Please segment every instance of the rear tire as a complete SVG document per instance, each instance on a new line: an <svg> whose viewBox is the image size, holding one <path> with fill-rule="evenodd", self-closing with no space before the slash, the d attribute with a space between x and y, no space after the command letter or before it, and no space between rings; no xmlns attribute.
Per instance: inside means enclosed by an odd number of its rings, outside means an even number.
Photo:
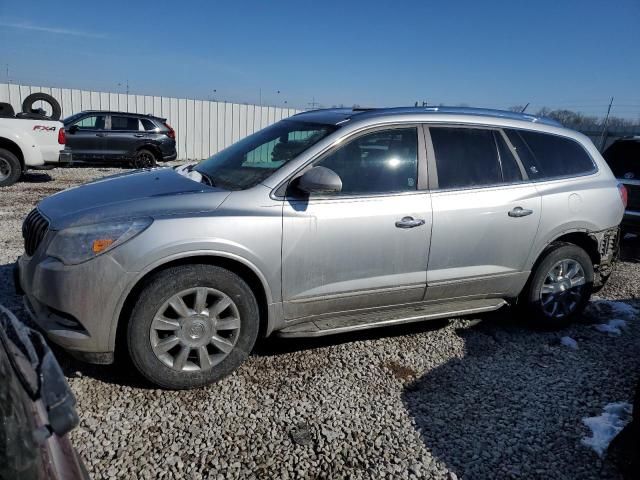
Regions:
<svg viewBox="0 0 640 480"><path fill-rule="evenodd" d="M551 244L537 263L527 284L521 295L518 303L522 306L533 325L549 329L557 329L566 327L582 313L588 303L592 292L594 276L594 271L591 259L585 250L573 244L559 242Z"/></svg>
<svg viewBox="0 0 640 480"><path fill-rule="evenodd" d="M18 181L24 171L18 158L11 152L5 149L0 149L0 187L10 186Z"/></svg>
<svg viewBox="0 0 640 480"><path fill-rule="evenodd" d="M255 296L244 280L235 274L223 268L207 265L183 265L169 268L152 276L142 292L133 310L127 330L127 345L132 362L139 372L152 383L167 389L191 389L213 383L228 375L241 365L254 347L259 331L259 311Z"/></svg>
<svg viewBox="0 0 640 480"><path fill-rule="evenodd" d="M140 149L135 155L132 163L133 167L137 169L152 168L157 165L157 161L156 157L153 152L147 149Z"/></svg>

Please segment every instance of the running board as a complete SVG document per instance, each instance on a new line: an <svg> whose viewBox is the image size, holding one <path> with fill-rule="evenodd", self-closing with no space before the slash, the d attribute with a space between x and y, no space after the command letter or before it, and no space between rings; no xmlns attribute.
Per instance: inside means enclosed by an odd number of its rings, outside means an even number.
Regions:
<svg viewBox="0 0 640 480"><path fill-rule="evenodd" d="M451 302L432 305L424 305L372 311L361 313L344 315L328 318L318 319L297 324L285 328L277 332L278 336L286 338L299 337L317 337L402 324L412 323L427 320L446 318L492 311L497 310L508 303L501 299L482 299L480 300Z"/></svg>

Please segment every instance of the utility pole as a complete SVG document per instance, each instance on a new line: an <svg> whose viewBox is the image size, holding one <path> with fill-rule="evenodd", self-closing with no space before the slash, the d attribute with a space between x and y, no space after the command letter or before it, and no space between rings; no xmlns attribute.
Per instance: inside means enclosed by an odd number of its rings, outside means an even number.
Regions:
<svg viewBox="0 0 640 480"><path fill-rule="evenodd" d="M601 151L605 148L604 147L606 142L607 132L608 121L612 107L612 106L614 98L613 95L610 100L610 101L605 119L603 123L603 128L601 136L600 152Z"/></svg>
<svg viewBox="0 0 640 480"><path fill-rule="evenodd" d="M261 88L259 88L259 105L262 106L262 97Z"/></svg>
<svg viewBox="0 0 640 480"><path fill-rule="evenodd" d="M11 84L11 81L9 77L9 65L7 62L6 67L6 73L7 83Z"/></svg>
<svg viewBox="0 0 640 480"><path fill-rule="evenodd" d="M319 103L315 101L315 97L312 97L312 101L307 104L309 105L311 110L314 110L318 105L319 107Z"/></svg>

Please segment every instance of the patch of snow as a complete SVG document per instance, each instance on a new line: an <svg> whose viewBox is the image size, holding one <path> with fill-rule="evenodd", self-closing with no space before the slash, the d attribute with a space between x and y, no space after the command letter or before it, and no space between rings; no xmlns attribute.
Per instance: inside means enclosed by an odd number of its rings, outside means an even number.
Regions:
<svg viewBox="0 0 640 480"><path fill-rule="evenodd" d="M620 319L614 319L605 324L600 324L594 325L595 329L603 333L607 333L615 335L621 335L623 329L627 328L627 321Z"/></svg>
<svg viewBox="0 0 640 480"><path fill-rule="evenodd" d="M563 345L574 350L578 350L578 345L577 341L572 338L568 336L563 336L560 341L562 345Z"/></svg>
<svg viewBox="0 0 640 480"><path fill-rule="evenodd" d="M603 412L600 416L583 418L582 422L591 429L591 437L583 437L581 443L586 446L592 448L601 458L613 439L626 425L631 420L632 412L632 407L629 403L623 402L606 404Z"/></svg>

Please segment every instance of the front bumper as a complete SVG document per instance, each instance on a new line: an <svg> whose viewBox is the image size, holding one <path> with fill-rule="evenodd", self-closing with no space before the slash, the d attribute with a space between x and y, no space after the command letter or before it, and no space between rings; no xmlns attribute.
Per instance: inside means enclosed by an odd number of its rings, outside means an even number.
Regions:
<svg viewBox="0 0 640 480"><path fill-rule="evenodd" d="M37 252L33 257L23 256L18 259L14 275L16 283L16 290L23 293L25 306L34 321L50 340L80 359L94 363L111 363L113 359L119 300L123 297L130 275L108 254L102 255L79 265L66 266L58 260Z"/></svg>

